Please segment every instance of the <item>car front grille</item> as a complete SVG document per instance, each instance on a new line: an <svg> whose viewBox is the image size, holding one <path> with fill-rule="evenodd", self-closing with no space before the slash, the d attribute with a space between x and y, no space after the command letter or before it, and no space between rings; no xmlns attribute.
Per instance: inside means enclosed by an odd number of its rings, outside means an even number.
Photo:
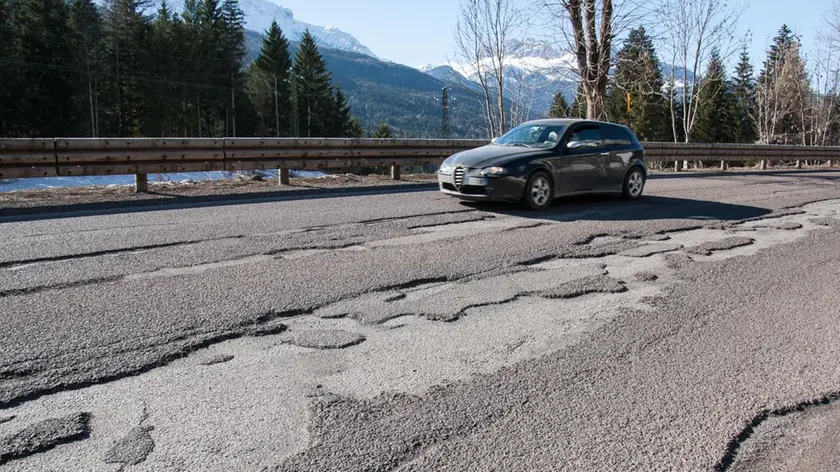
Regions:
<svg viewBox="0 0 840 472"><path fill-rule="evenodd" d="M465 171L463 167L459 167L454 170L454 182L456 187L460 187L463 184Z"/></svg>

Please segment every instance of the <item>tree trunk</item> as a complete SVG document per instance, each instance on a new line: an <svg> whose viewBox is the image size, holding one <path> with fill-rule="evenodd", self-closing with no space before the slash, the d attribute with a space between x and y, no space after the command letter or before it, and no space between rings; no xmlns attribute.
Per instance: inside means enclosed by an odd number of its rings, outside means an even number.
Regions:
<svg viewBox="0 0 840 472"><path fill-rule="evenodd" d="M498 126L498 135L500 136L505 133L505 119L504 98L502 74L500 69L499 74L498 86L499 88L497 95L497 105L499 117Z"/></svg>
<svg viewBox="0 0 840 472"><path fill-rule="evenodd" d="M603 98L605 94L605 91L599 91L597 88L585 86L586 91L587 109L587 119L594 120L599 120L603 117L604 111L604 102Z"/></svg>

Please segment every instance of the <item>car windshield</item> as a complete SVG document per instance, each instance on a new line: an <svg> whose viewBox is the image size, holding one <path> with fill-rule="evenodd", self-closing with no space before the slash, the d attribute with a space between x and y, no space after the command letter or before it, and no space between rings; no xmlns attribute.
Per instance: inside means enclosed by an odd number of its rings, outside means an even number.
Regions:
<svg viewBox="0 0 840 472"><path fill-rule="evenodd" d="M565 129L565 125L524 124L510 130L495 141L495 145L510 146L521 146L539 148L547 148L555 146L559 141L560 137Z"/></svg>

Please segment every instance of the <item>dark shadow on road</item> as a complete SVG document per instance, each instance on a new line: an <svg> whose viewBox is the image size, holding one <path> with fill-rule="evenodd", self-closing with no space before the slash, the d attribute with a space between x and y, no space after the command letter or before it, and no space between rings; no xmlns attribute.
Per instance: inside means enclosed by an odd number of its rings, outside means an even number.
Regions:
<svg viewBox="0 0 840 472"><path fill-rule="evenodd" d="M464 203L464 205L487 212L522 217L537 220L560 222L587 221L614 221L678 219L704 221L722 220L727 221L740 220L767 215L771 211L764 208L711 201L655 196L646 196L634 201L627 201L611 196L586 196L584 197L570 197L558 199L553 205L543 212L534 212L513 204L473 203Z"/></svg>
<svg viewBox="0 0 840 472"><path fill-rule="evenodd" d="M436 183L417 183L365 187L320 188L298 185L295 189L236 194L205 195L189 196L157 192L150 198L93 203L82 203L22 208L0 209L0 223L96 215L115 214L178 209L316 199L430 191L437 188ZM710 177L759 176L782 176L824 180L840 183L840 169L791 170L660 173L651 174L649 178L653 180ZM709 202L704 206L698 206L696 200L684 200L680 205L684 205L688 202L696 202L685 208L668 208L667 204L659 203L658 211L668 210L662 214L670 215L696 213L700 217L704 212L722 216L711 216L697 219L726 219L725 215L749 214L748 207L737 210L738 206ZM650 196L638 203L617 202L609 197L586 197L581 199L572 198L560 200L545 214L569 212L575 213L575 202L590 207L594 204L611 206L617 205L627 210L635 207L640 211L644 208L637 205L651 204ZM504 205L481 205L485 209L494 207L496 211L505 212ZM572 216L557 214L555 221L565 221ZM587 208L591 212L605 211L605 208ZM687 218L684 216L660 216L659 218ZM639 219L629 217L617 219Z"/></svg>
<svg viewBox="0 0 840 472"><path fill-rule="evenodd" d="M168 194L160 192L151 192L155 197L139 200L73 204L19 208L0 209L0 223L99 215L220 206L315 199L429 191L438 188L436 183L413 183L409 184L384 185L367 187L321 188L298 186L306 190L284 190L235 194L189 196Z"/></svg>

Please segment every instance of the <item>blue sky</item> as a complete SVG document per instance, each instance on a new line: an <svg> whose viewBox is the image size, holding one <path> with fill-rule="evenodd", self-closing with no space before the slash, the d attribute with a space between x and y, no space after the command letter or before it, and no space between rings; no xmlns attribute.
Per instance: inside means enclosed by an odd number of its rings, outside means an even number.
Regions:
<svg viewBox="0 0 840 472"><path fill-rule="evenodd" d="M380 57L411 66L417 66L427 63L442 64L451 56L453 48L453 35L458 9L458 0L271 0L285 7L292 9L297 19L314 24L335 26L353 35ZM801 36L806 51L812 47L816 40L816 32L831 4L831 0L745 0L747 8L741 18L740 27L742 34L751 31L752 39L750 50L754 66L759 69L767 46L782 24L786 23Z"/></svg>

